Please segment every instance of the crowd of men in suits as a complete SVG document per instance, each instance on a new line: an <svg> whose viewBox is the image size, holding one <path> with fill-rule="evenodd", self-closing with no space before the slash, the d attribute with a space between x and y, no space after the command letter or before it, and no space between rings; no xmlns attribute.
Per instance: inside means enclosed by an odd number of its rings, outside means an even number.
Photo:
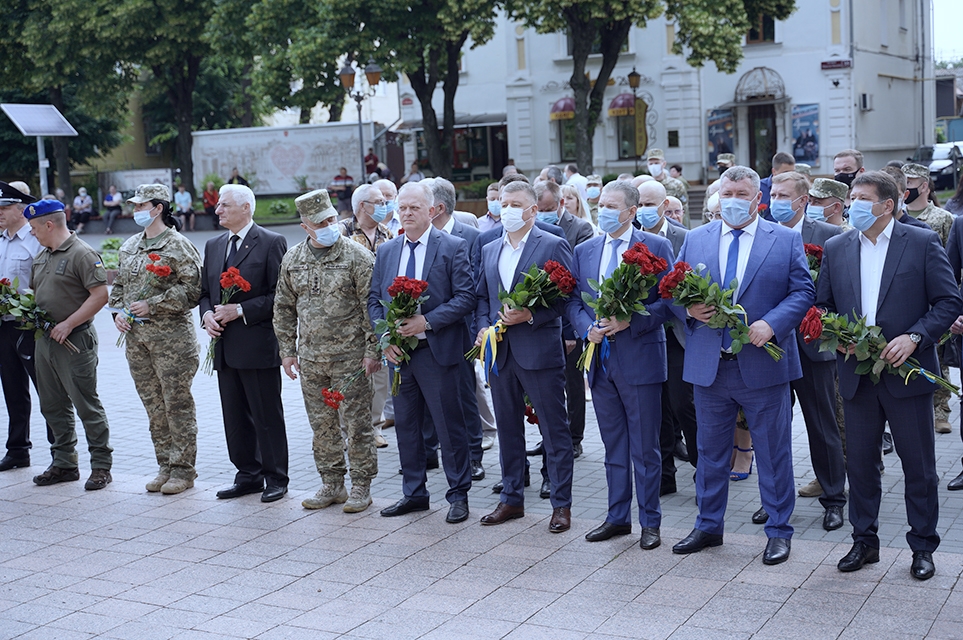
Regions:
<svg viewBox="0 0 963 640"><path fill-rule="evenodd" d="M253 223L254 196L245 192L217 210L224 232L205 247L200 303L201 324L212 338L229 454L238 471L233 485L216 493L222 500L258 492L267 503L287 493L287 443L280 395L281 365L292 379L311 359L312 377L343 391L343 401L371 403L371 412L339 409L347 441L331 419L315 417L331 397L305 393L305 404L315 432L315 457L324 485L306 508L346 502L344 451L357 475L345 511L364 511L371 503L369 486L376 469L374 425L392 410L401 464L402 498L380 512L390 518L431 508L426 473L439 448L447 482L448 523L468 519L471 482L484 477L482 419L490 386L501 471L499 505L479 522L496 526L524 516L525 488L531 481L525 435L527 405L535 409L542 438L542 496L552 501L549 531L559 533L571 527L573 464L584 432L586 375L575 364L586 345L608 343L607 358L587 375L604 449L609 511L604 522L585 536L589 543L631 533L634 483L643 550L660 546L661 496L676 491L673 455L682 436L693 467L699 512L691 533L671 549L682 555L722 544L736 416L742 412L752 437L767 541L763 563L777 565L790 557L795 493L791 444L792 402L800 401L828 531L842 526L847 475L854 547L837 565L844 572L878 561L881 447L887 423L903 466L913 576L922 580L934 575L933 553L939 544L933 384L922 376L908 382L887 374L878 385L855 372L855 360L806 344L799 332L800 321L813 305L878 325L889 342L881 357L896 368L912 356L929 372L941 371L936 348L946 332L963 333L959 285L963 263L963 223L953 222L946 249L938 234L905 212L915 167L868 172L858 151L845 149L835 160L855 169L814 181L790 168L762 181L756 172L723 159L710 206L716 219L690 230L667 214L673 203L662 181L649 177L615 180L589 195L597 216L576 217L565 206L556 170L533 184L511 171L489 190L489 212L479 220L456 217L454 187L442 178L406 183L399 191L373 186L356 194L350 234L323 189L296 200L307 239L288 253L284 238ZM685 308L651 290L644 301L648 312L628 319L598 318L581 294L598 295L590 282L605 280L639 242L668 264L679 261L702 266L712 282L734 289L733 300L744 309L750 343L733 351L730 332L709 326L716 309L699 303ZM549 260L571 272L578 287L546 308L513 308L500 301L533 265L542 269ZM375 333L399 275L428 283L418 313L399 322L398 331L413 344L404 352ZM490 373L464 358L498 323L499 338ZM227 302L221 300L220 273L234 266L251 286ZM284 322L321 328L324 338L295 344L291 327L278 328L278 304L285 304ZM346 361L362 368L371 385L360 392L337 386ZM822 266L815 283L803 246L822 246ZM391 383L384 370L399 373L403 384L393 398L376 387ZM785 353L776 361L762 347L775 342ZM842 396L844 426L837 421L836 393ZM337 294L353 306L328 304ZM280 277L285 301L275 300ZM337 336L351 328L350 345ZM949 487L963 489L963 473Z"/></svg>

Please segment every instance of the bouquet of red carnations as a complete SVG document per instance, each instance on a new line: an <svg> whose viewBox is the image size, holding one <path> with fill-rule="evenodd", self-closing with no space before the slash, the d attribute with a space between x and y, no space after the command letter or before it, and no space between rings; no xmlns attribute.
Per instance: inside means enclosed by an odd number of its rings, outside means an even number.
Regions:
<svg viewBox="0 0 963 640"><path fill-rule="evenodd" d="M151 291L153 287L160 284L163 279L169 277L172 272L171 266L157 264L162 258L158 253L149 253L148 256L150 262L144 267L150 274L147 281L137 296L137 300L141 300ZM146 318L140 318L134 315L129 308L125 306L117 312L126 318L132 329L135 325L144 323ZM116 343L117 348L125 345L127 332L121 332Z"/></svg>
<svg viewBox="0 0 963 640"><path fill-rule="evenodd" d="M226 305L237 292L241 291L246 292L250 291L251 287L250 283L242 277L239 271L236 267L229 267L226 271L222 273L220 278L221 292L221 306ZM215 352L215 345L221 338L213 338L210 343L203 367L205 372L210 375L213 373L213 367Z"/></svg>

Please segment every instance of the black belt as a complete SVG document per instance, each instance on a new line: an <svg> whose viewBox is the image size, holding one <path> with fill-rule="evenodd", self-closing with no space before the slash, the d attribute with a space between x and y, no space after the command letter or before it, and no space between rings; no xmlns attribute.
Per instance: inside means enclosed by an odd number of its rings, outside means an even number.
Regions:
<svg viewBox="0 0 963 640"><path fill-rule="evenodd" d="M428 342L427 339L419 339L417 346L416 345L412 351L414 351L429 347L428 346Z"/></svg>
<svg viewBox="0 0 963 640"><path fill-rule="evenodd" d="M724 351L721 351L720 354L721 360L726 361L737 361L737 354Z"/></svg>

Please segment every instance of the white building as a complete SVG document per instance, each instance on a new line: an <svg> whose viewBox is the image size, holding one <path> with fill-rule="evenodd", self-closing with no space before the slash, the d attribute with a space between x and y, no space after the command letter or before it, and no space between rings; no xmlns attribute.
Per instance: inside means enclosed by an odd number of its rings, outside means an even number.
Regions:
<svg viewBox="0 0 963 640"><path fill-rule="evenodd" d="M786 22L764 18L746 37L743 60L736 74L722 74L711 63L699 70L686 65L684 57L670 52L675 28L663 18L651 21L646 29L632 29L605 93L605 104L594 139L594 171L600 174L632 171L646 148L663 148L670 163L681 163L688 179L704 179L718 152L732 151L740 162L767 174L772 154L784 150L813 166L813 174L831 174L833 154L844 148L857 148L865 153L867 166L878 167L892 159L905 159L920 144L933 143L935 111L931 0L806 0ZM510 158L522 172L532 173L547 164L574 160L571 112L575 103L567 83L573 69L565 34L541 35L501 16L492 41L473 50L465 50L456 102L455 177L466 180L497 176ZM411 88L402 81L398 87L404 124L417 133L421 110ZM641 76L636 111L627 77L634 68ZM418 153L417 135L405 144L407 159ZM598 72L602 56L592 56L587 66L591 75ZM441 120L442 96L440 87L435 96L435 107ZM636 123L643 124L646 135L635 136Z"/></svg>

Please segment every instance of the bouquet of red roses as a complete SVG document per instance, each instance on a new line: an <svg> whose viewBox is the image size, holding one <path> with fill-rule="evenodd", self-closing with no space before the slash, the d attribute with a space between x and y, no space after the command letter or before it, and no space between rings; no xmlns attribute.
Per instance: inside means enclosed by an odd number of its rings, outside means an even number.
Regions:
<svg viewBox="0 0 963 640"><path fill-rule="evenodd" d="M535 263L511 292L499 291L499 301L509 309L525 309L534 310L538 305L548 309L560 297L568 297L574 290L577 284L571 273L557 261L550 260L545 263L544 268L539 269ZM473 347L465 356L467 360L482 359L487 381L489 371L493 369L497 376L495 364L495 356L497 352L497 345L507 328L499 319L495 325L487 329L483 339L482 347Z"/></svg>
<svg viewBox="0 0 963 640"><path fill-rule="evenodd" d="M417 314L419 306L430 298L423 295L428 287L427 281L399 276L393 280L387 291L391 298L391 302L381 301L386 310L386 318L377 320L374 331L380 336L379 344L382 351L390 345L398 347L402 352L401 360L406 363L410 358L410 352L418 345L418 339L414 336L405 337L400 334L398 328L402 321ZM401 383L400 362L393 366L394 373L391 390L392 395L398 395Z"/></svg>
<svg viewBox="0 0 963 640"><path fill-rule="evenodd" d="M593 326L598 327L600 319L613 317L620 321L629 321L633 314L650 315L642 302L658 280L658 275L669 267L666 260L652 253L646 244L638 242L622 254L622 262L611 275L600 283L593 279L588 280L589 286L599 294L596 298L587 292L582 292L582 299L590 307L596 311L596 321ZM577 366L588 372L594 359L597 344L589 342L579 359ZM609 340L605 336L599 346L599 353L603 362L609 355Z"/></svg>
<svg viewBox="0 0 963 640"><path fill-rule="evenodd" d="M814 283L817 281L823 255L823 247L819 245L806 243L808 244L804 244L804 249L807 260L810 273Z"/></svg>
<svg viewBox="0 0 963 640"><path fill-rule="evenodd" d="M702 273L706 270L705 265L699 264L694 271L689 264L681 261L676 263L674 269L661 280L659 287L660 296L665 299L673 299L675 304L688 308L699 303L715 308L715 314L705 323L708 327L717 329L728 328L732 339L731 348L732 353L737 354L750 342L748 333L747 314L743 307L732 302L734 291L730 289L722 289L718 283L711 282L709 276ZM786 352L771 341L764 345L765 350L775 361L779 361Z"/></svg>
<svg viewBox="0 0 963 640"><path fill-rule="evenodd" d="M161 260L161 256L156 253L149 253L148 257L150 261L145 268L150 274L147 281L137 296L137 300L142 300L147 294L151 292L154 286L158 286L161 282L161 280L170 276L172 272L172 268L167 265L155 264ZM126 306L116 312L125 316L132 329L136 324L143 324L146 319L135 316L127 306ZM117 348L122 346L126 343L127 332L121 332L116 343Z"/></svg>
<svg viewBox="0 0 963 640"><path fill-rule="evenodd" d="M229 267L226 271L222 273L220 278L221 294L221 306L226 305L238 291L248 292L251 288L250 283L242 277L239 271L236 267ZM210 342L204 364L204 371L209 375L213 373L213 365L215 353L215 345L221 338L213 338Z"/></svg>
<svg viewBox="0 0 963 640"><path fill-rule="evenodd" d="M819 339L821 352L836 351L839 346L852 347L852 354L847 350L845 360L853 355L859 363L854 370L857 375L868 375L874 384L878 384L881 373L886 372L899 376L907 383L918 376L922 376L930 382L959 395L960 389L945 379L922 368L918 360L909 357L900 367L895 367L879 356L888 343L879 326L868 325L865 315L852 323L845 314L828 313L814 306L807 313L800 325L800 331L807 345Z"/></svg>

